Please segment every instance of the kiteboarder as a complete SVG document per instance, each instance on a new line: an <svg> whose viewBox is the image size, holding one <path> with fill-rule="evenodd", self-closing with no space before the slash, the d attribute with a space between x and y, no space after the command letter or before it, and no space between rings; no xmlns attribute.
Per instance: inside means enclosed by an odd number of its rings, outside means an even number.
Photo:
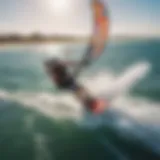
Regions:
<svg viewBox="0 0 160 160"><path fill-rule="evenodd" d="M86 106L86 108L96 113L100 112L102 108L102 101L99 100L95 98L88 93L86 89L85 89L75 81L75 79L69 71L68 69L68 65L73 65L73 63L71 62L66 62L56 59L52 59L45 62L45 66L48 74L54 82L58 88L58 89L63 90L65 90L72 91L76 96L81 103Z"/></svg>

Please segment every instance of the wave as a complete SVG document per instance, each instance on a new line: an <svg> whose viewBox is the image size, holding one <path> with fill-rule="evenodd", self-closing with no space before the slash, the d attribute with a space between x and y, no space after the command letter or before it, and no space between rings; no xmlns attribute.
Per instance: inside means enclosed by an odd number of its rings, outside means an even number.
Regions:
<svg viewBox="0 0 160 160"><path fill-rule="evenodd" d="M145 77L151 68L149 63L144 62L140 62L130 67L120 75L117 75L111 72L107 71L98 73L93 76L89 77L84 77L79 79L79 83L81 83L94 95L100 97L107 98L105 99L111 98L110 103L111 109L118 110L136 118L140 120L149 121L153 121L158 122L160 119L158 115L159 107L160 105L145 99L132 97L129 93L130 89L140 80ZM65 117L69 118L80 119L83 115L84 111L82 106L80 104L71 93L63 93L59 94L53 93L43 93L25 92L21 91L12 93L4 90L0 90L0 98L4 100L18 102L24 106L29 107L36 110L55 118L65 118ZM154 117L152 116L154 113Z"/></svg>

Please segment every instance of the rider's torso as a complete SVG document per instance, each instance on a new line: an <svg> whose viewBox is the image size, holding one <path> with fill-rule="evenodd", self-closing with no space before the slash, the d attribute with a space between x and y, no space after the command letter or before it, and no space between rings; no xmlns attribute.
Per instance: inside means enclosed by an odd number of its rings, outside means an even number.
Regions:
<svg viewBox="0 0 160 160"><path fill-rule="evenodd" d="M52 76L53 80L56 84L56 85L61 86L66 85L72 78L65 65L61 64L58 64L54 69L52 72Z"/></svg>

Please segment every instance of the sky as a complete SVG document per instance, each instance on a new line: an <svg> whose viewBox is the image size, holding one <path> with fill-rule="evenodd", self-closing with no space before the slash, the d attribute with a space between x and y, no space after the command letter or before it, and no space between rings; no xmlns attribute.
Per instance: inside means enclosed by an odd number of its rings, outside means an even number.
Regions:
<svg viewBox="0 0 160 160"><path fill-rule="evenodd" d="M21 33L26 34L34 32L41 32L45 34L83 34L85 35L91 33L92 23L92 16L90 6L90 0L0 0L0 34L7 33ZM159 8L160 4L160 0L102 0L108 8L110 16L111 24L110 31L111 35L135 35L156 36L160 36L160 23L159 19L160 12Z"/></svg>

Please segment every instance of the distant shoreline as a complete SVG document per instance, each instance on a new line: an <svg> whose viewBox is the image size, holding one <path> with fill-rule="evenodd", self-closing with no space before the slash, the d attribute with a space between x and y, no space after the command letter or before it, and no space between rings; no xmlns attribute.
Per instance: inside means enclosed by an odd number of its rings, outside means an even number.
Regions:
<svg viewBox="0 0 160 160"><path fill-rule="evenodd" d="M37 33L33 33L35 34L27 35L14 34L2 35L0 33L0 46L17 45L22 45L39 44L46 44L53 43L51 44L60 43L72 43L87 42L89 39L89 37L81 36L67 35L56 35L46 36L42 34Z"/></svg>
<svg viewBox="0 0 160 160"><path fill-rule="evenodd" d="M74 44L79 43L85 43L89 40L85 39L81 39L77 40L45 40L37 41L39 40L24 41L12 41L0 42L0 48L10 47L21 46L36 45L44 45L53 44L51 45L58 44L62 44L73 43L71 44L76 43Z"/></svg>
<svg viewBox="0 0 160 160"><path fill-rule="evenodd" d="M9 38L4 40L3 41L1 37L0 40L0 48L6 47L19 46L35 45L39 45L54 44L62 44L73 43L71 44L76 43L74 44L79 43L87 43L89 40L89 38L85 37L76 38L74 37L70 38L64 37L65 38L60 37L62 38L56 38L48 39L50 38L46 39L45 38L37 39L19 39L13 40L15 39L9 39ZM118 41L116 42L122 41L143 40L160 39L159 37L136 37L118 36L116 37L112 37L108 40L113 41Z"/></svg>
<svg viewBox="0 0 160 160"><path fill-rule="evenodd" d="M38 44L53 43L65 43L70 42L68 43L73 42L74 43L81 42L85 42L88 40L86 39L82 39L84 40L81 39L79 40L39 40L41 41L37 40L25 41L24 40L20 41L9 41L11 40L3 42L0 41L0 45L7 45L10 44L8 45L13 44Z"/></svg>

